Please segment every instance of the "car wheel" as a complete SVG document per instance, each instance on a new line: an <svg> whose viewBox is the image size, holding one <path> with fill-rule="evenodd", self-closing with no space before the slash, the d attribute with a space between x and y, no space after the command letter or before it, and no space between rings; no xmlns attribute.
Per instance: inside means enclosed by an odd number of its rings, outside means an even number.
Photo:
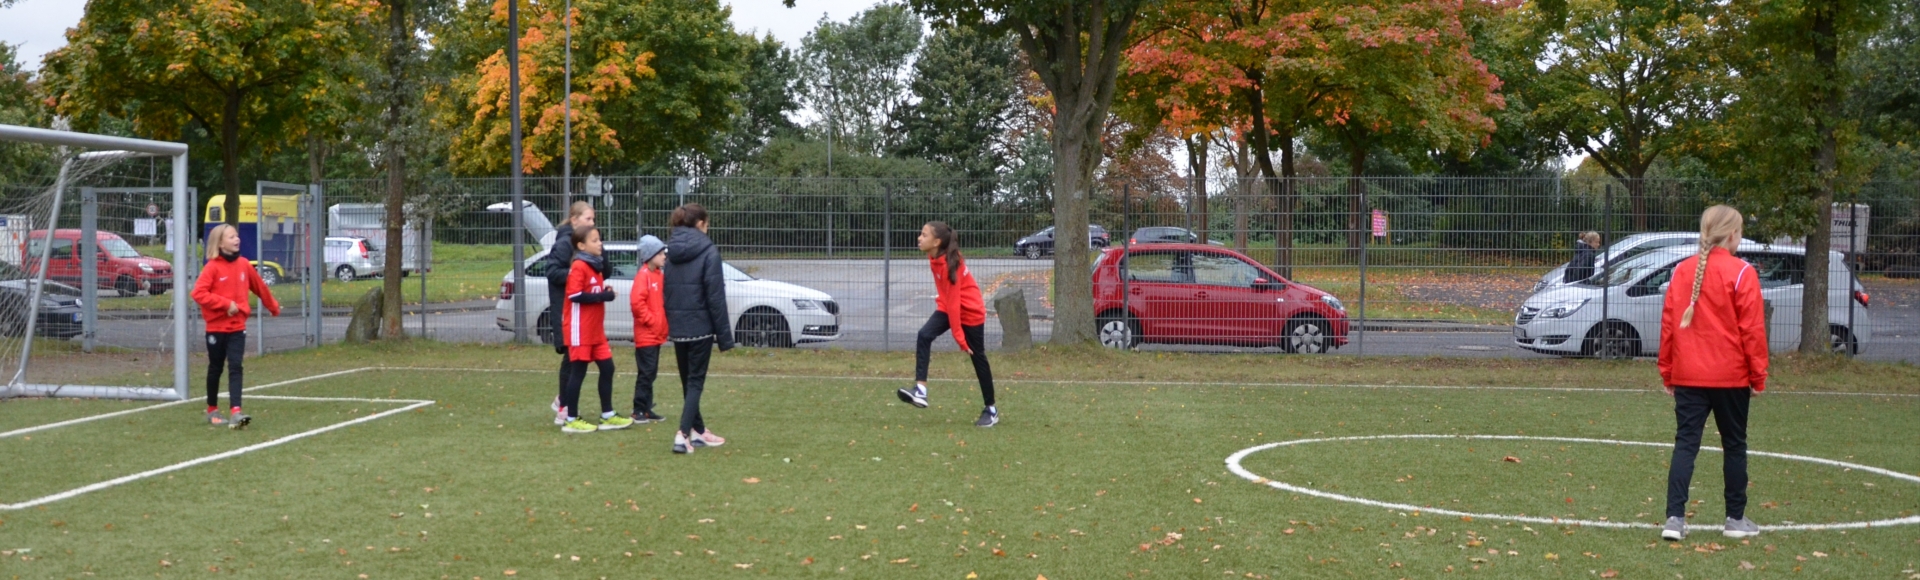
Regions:
<svg viewBox="0 0 1920 580"><path fill-rule="evenodd" d="M1617 322L1609 322L1598 325L1588 333L1582 351L1587 356L1612 359L1621 359L1637 357L1641 351L1639 337L1629 324Z"/></svg>
<svg viewBox="0 0 1920 580"><path fill-rule="evenodd" d="M1859 354L1859 345L1858 341L1847 328L1841 325L1830 325L1830 337L1831 353L1851 356Z"/></svg>
<svg viewBox="0 0 1920 580"><path fill-rule="evenodd" d="M1033 244L1025 247L1023 252L1026 258L1032 260L1036 260L1041 258L1042 254L1041 250L1037 244Z"/></svg>
<svg viewBox="0 0 1920 580"><path fill-rule="evenodd" d="M334 277L341 282L351 282L356 280L357 276L355 271L350 265L342 264L334 271Z"/></svg>
<svg viewBox="0 0 1920 580"><path fill-rule="evenodd" d="M113 287L117 294L121 296L133 296L138 294L139 290L137 283L130 276L121 275L115 281Z"/></svg>
<svg viewBox="0 0 1920 580"><path fill-rule="evenodd" d="M792 339L785 318L776 311L762 308L744 313L737 324L735 333L737 342L746 346L774 348L792 348Z"/></svg>
<svg viewBox="0 0 1920 580"><path fill-rule="evenodd" d="M1130 316L1118 313L1112 313L1099 317L1097 323L1097 333L1100 343L1106 347L1116 349L1133 349L1138 347L1142 340L1138 321Z"/></svg>
<svg viewBox="0 0 1920 580"><path fill-rule="evenodd" d="M552 345L557 345L555 328L549 314L543 312L538 318L536 324L536 331L538 338L542 343Z"/></svg>
<svg viewBox="0 0 1920 580"><path fill-rule="evenodd" d="M256 267L263 283L270 286L279 283L279 276L277 270L271 266L261 265Z"/></svg>
<svg viewBox="0 0 1920 580"><path fill-rule="evenodd" d="M1332 339L1330 326L1326 320L1312 317L1302 317L1289 321L1285 328L1285 334L1282 338L1282 347L1285 352L1304 354L1322 354L1332 350Z"/></svg>

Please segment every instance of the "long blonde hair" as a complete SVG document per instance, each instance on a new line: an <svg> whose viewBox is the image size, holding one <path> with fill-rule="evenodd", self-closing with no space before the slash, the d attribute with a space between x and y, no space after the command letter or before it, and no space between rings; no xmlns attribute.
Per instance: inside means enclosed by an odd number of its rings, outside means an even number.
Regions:
<svg viewBox="0 0 1920 580"><path fill-rule="evenodd" d="M1702 214L1698 258L1692 291L1688 306L1682 316L1680 326L1684 328L1690 327L1698 301L1710 252L1714 247L1732 243L1737 244L1742 232L1742 216L1736 209L1725 205L1716 205L1706 209Z"/></svg>
<svg viewBox="0 0 1920 580"><path fill-rule="evenodd" d="M225 223L218 224L208 233L205 241L206 251L206 259L210 261L220 256L220 247L227 232L232 231L238 232L233 225Z"/></svg>

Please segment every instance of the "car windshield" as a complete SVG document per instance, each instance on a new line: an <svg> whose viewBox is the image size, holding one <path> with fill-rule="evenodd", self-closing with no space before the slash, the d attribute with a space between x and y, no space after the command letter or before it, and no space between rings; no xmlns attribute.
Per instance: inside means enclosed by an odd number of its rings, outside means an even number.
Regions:
<svg viewBox="0 0 1920 580"><path fill-rule="evenodd" d="M729 264L723 262L723 276L726 281L752 281L757 279L749 275Z"/></svg>
<svg viewBox="0 0 1920 580"><path fill-rule="evenodd" d="M1631 282L1650 272L1669 265L1677 259L1671 252L1657 252L1644 254L1609 265L1603 272L1578 283L1586 285L1610 287Z"/></svg>
<svg viewBox="0 0 1920 580"><path fill-rule="evenodd" d="M138 258L142 255L123 239L117 238L107 238L99 240L101 250L116 258Z"/></svg>

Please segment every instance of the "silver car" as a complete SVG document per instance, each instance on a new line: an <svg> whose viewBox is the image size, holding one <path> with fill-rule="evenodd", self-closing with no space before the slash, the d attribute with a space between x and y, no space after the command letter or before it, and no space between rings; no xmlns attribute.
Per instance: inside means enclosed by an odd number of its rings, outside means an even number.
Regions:
<svg viewBox="0 0 1920 580"><path fill-rule="evenodd" d="M365 238L355 237L326 237L325 242L325 263L328 270L335 279L345 282L350 282L362 277L370 277L380 275L385 261L382 251L374 248L372 243Z"/></svg>
<svg viewBox="0 0 1920 580"><path fill-rule="evenodd" d="M1607 264L1625 260L1651 251L1678 246L1693 247L1697 244L1699 236L1698 232L1650 232L1625 236L1604 247L1595 257L1593 272L1598 273L1602 272ZM1553 288L1581 281L1565 279L1565 272L1570 263L1564 263L1544 275L1532 290L1536 293ZM1743 243L1755 243L1751 240L1743 240Z"/></svg>

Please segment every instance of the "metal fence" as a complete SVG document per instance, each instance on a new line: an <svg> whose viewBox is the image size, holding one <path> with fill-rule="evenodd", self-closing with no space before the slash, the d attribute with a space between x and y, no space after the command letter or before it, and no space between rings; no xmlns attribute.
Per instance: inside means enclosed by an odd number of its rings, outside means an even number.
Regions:
<svg viewBox="0 0 1920 580"><path fill-rule="evenodd" d="M1612 180L1432 178L1336 178L1135 184L1103 185L1093 195L1091 243L1107 249L1093 269L1099 335L1112 346L1218 352L1297 352L1507 357L1652 355L1656 349L1663 271L1690 253L1701 209L1736 193L1732 185L1709 181L1646 181L1629 187ZM1011 288L1023 291L1035 341L1049 339L1053 317L1051 203L1045 195L989 181L759 178L583 177L564 187L559 178L525 178L526 230L514 231L508 179L461 179L409 185L405 328L410 334L460 342L504 342L513 338L512 293L525 293L530 335L548 326L541 240L573 200L591 204L617 270L621 298L610 306L607 327L617 340L632 327L624 285L636 266L631 244L645 233L667 238L669 213L684 202L700 202L712 212L711 234L730 266L729 303L746 341L776 347L907 350L934 307L933 275L916 244L921 224L940 219L958 228L971 271L989 298ZM1848 196L1872 214L1835 230L1839 264L1829 307L1832 339L1870 360L1920 360L1920 183L1871 183ZM342 338L353 301L381 282L364 263L393 246L371 239L365 256L344 241L382 228L351 230L339 210L385 202L384 180L323 182L313 208L301 212L299 235L327 232L323 277L300 276L322 304L302 327L317 326L323 342ZM1775 350L1795 347L1806 259L1786 240L1756 240L1741 255L1756 266L1773 312L1769 329ZM1598 232L1607 246L1590 281L1570 280L1562 269L1584 231ZM532 270L524 288L510 283L516 240ZM989 346L1000 345L1001 323L995 314L986 325ZM350 260L362 270L334 276Z"/></svg>

